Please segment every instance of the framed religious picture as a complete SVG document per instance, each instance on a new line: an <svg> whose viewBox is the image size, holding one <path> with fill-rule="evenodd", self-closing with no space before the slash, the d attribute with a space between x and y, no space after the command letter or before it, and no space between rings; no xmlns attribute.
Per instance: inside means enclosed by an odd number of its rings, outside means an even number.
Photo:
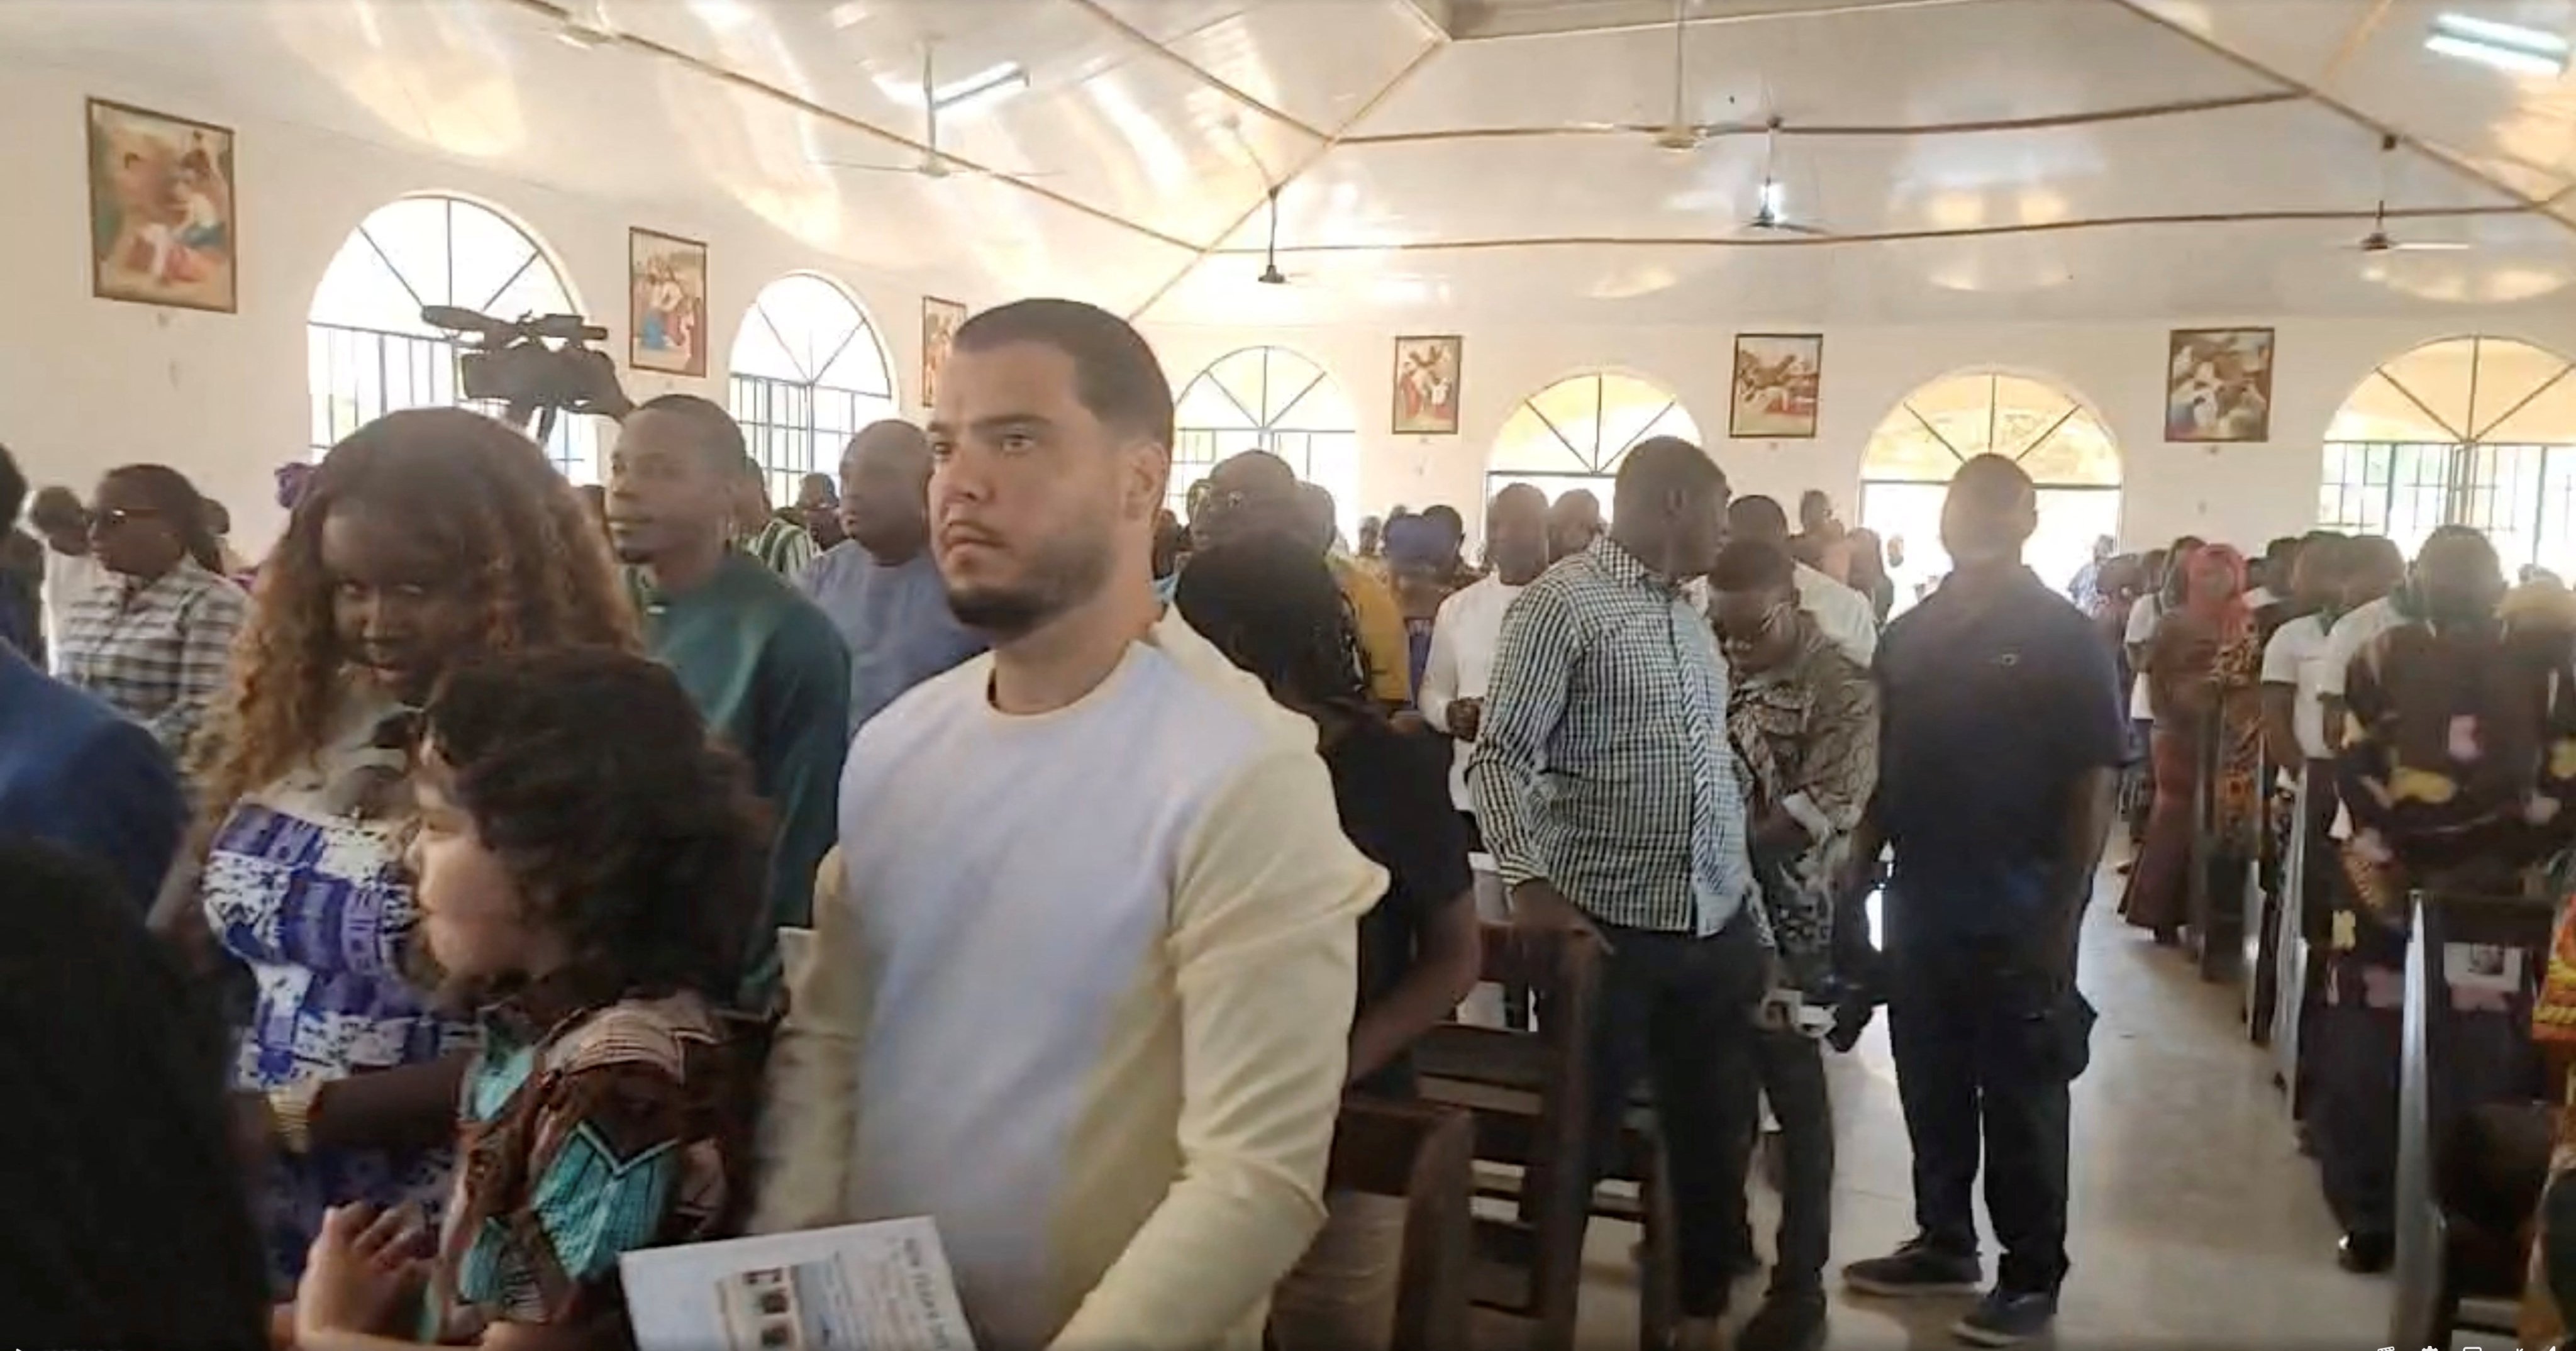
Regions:
<svg viewBox="0 0 2576 1351"><path fill-rule="evenodd" d="M100 298L228 313L238 312L238 232L234 132L227 128L94 98L86 103L93 295Z"/></svg>
<svg viewBox="0 0 2576 1351"><path fill-rule="evenodd" d="M629 326L629 363L634 369L703 378L710 370L707 349L708 248L704 243L640 228L629 228L630 307Z"/></svg>
<svg viewBox="0 0 2576 1351"><path fill-rule="evenodd" d="M1729 437L1751 439L1807 439L1817 436L1821 371L1821 334L1740 334L1735 337Z"/></svg>
<svg viewBox="0 0 2576 1351"><path fill-rule="evenodd" d="M948 356L957 331L967 317L967 309L962 303L925 295L922 306L921 404L925 410L934 404L939 375Z"/></svg>
<svg viewBox="0 0 2576 1351"><path fill-rule="evenodd" d="M2275 332L2269 328L2172 330L2169 339L2165 422L2168 441L2203 443L2268 442L2273 383Z"/></svg>
<svg viewBox="0 0 2576 1351"><path fill-rule="evenodd" d="M1462 370L1463 340L1457 335L1398 337L1395 341L1395 361L1392 429L1395 434L1454 435L1459 431L1459 405Z"/></svg>

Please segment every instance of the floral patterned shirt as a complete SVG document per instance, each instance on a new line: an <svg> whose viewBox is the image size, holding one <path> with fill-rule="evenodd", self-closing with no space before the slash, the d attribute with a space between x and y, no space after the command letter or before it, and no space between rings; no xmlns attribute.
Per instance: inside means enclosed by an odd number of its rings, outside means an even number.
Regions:
<svg viewBox="0 0 2576 1351"><path fill-rule="evenodd" d="M586 1002L564 982L544 982L486 1012L483 1047L463 1085L460 1107L460 1165L448 1206L428 1310L436 1340L472 1341L496 1321L541 1324L581 1331L588 1346L629 1346L617 1264L627 1250L723 1238L734 1230L747 1198L737 1169L747 1162L746 1084L723 1022L694 991Z"/></svg>

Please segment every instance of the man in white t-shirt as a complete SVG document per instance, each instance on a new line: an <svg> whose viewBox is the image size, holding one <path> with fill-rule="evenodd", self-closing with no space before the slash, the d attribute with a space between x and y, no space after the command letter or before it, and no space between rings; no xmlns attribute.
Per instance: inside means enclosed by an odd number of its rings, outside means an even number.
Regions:
<svg viewBox="0 0 2576 1351"><path fill-rule="evenodd" d="M33 498L26 518L45 542L44 571L40 604L48 668L59 675L62 634L77 603L110 579L106 570L91 553L88 538L89 516L77 495L67 488L56 486L42 489Z"/></svg>
<svg viewBox="0 0 2576 1351"><path fill-rule="evenodd" d="M1483 705L1506 611L1524 586L1548 566L1548 501L1537 488L1515 483L1494 496L1485 515L1486 553L1492 570L1481 579L1443 599L1437 610L1417 704L1427 724L1456 741L1450 783L1453 802L1469 822L1476 904L1480 918L1498 923L1509 919L1507 893L1474 825L1474 807L1464 772L1480 727ZM1468 1021L1490 1026L1501 1025L1500 991L1481 986L1462 1012Z"/></svg>
<svg viewBox="0 0 2576 1351"><path fill-rule="evenodd" d="M1813 617L1829 641L1866 670L1873 662L1879 637L1876 611L1866 596L1802 561L1793 565L1801 609ZM1789 553L1791 539L1786 512L1774 498L1756 495L1734 499L1728 509L1728 531L1730 540L1763 542Z"/></svg>
<svg viewBox="0 0 2576 1351"><path fill-rule="evenodd" d="M2329 632L2339 617L2349 543L2339 535L2310 538L2299 551L2286 584L2304 614L2283 622L2266 644L2262 668L2262 699L2267 755L2280 768L2284 787L2294 786L2302 766L2330 758L2319 694L2329 646Z"/></svg>
<svg viewBox="0 0 2576 1351"><path fill-rule="evenodd" d="M2407 621L2395 593L2405 574L2404 560L2392 541L2375 535L2355 538L2347 551L2343 591L2344 611L2328 631L2326 649L2318 678L2321 727L2329 751L2340 746L2342 738L2342 703L2347 673L2353 659L2377 636Z"/></svg>
<svg viewBox="0 0 2576 1351"><path fill-rule="evenodd" d="M1045 1347L1247 1351L1259 1345L1266 1301L1323 1223L1322 1183L1344 1081L1357 971L1357 918L1383 895L1386 876L1344 837L1312 722L1292 714L1154 599L1150 552L1174 435L1170 387L1144 339L1110 313L1077 302L1033 299L982 312L956 330L930 423L932 544L951 608L992 650L911 689L860 729L842 779L840 849L818 884L812 933L788 942L790 1005L772 1059L755 1226L770 1231L922 1214L934 1218L979 1345L998 1351Z"/></svg>

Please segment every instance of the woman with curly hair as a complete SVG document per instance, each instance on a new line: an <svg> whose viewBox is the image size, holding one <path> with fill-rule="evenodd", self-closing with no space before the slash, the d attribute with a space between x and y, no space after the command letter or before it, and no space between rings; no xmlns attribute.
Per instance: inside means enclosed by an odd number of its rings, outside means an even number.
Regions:
<svg viewBox="0 0 2576 1351"><path fill-rule="evenodd" d="M637 649L635 617L604 546L574 493L530 440L481 414L444 409L396 412L359 429L325 456L262 571L254 614L238 652L230 701L199 771L206 825L164 888L155 920L213 966L216 946L255 977L256 999L232 1072L245 1137L269 1163L261 1213L275 1281L291 1284L330 1204L435 1199L447 1178L446 1138L470 1028L441 1014L413 978L414 897L401 857L411 824L415 711L450 666L472 656L576 645Z"/></svg>
<svg viewBox="0 0 2576 1351"><path fill-rule="evenodd" d="M597 648L519 654L454 669L426 710L418 762L419 831L412 855L426 947L457 990L480 1006L483 1041L468 1073L456 1127L464 1156L432 1263L405 1262L428 1231L416 1213L361 1204L334 1208L325 1219L297 1293L293 1341L300 1351L371 1351L424 1335L435 1343L575 1350L629 1346L618 1267L625 1251L727 1236L744 1210L749 1070L716 1008L738 981L740 953L763 898L768 832L741 760L717 746L675 674L644 657ZM406 1307L426 1277L424 1318Z"/></svg>

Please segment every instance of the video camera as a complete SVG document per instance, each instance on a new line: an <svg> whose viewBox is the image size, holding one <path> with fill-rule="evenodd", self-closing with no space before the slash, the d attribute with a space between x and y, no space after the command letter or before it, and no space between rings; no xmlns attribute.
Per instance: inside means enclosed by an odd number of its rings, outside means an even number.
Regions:
<svg viewBox="0 0 2576 1351"><path fill-rule="evenodd" d="M542 443L550 434L559 413L567 411L621 418L632 409L609 356L586 345L607 338L607 329L590 325L579 315L549 314L504 321L459 306L425 305L421 318L430 325L478 340L459 356L459 378L465 398L503 402L508 420L527 431L532 415L538 420L531 436Z"/></svg>

